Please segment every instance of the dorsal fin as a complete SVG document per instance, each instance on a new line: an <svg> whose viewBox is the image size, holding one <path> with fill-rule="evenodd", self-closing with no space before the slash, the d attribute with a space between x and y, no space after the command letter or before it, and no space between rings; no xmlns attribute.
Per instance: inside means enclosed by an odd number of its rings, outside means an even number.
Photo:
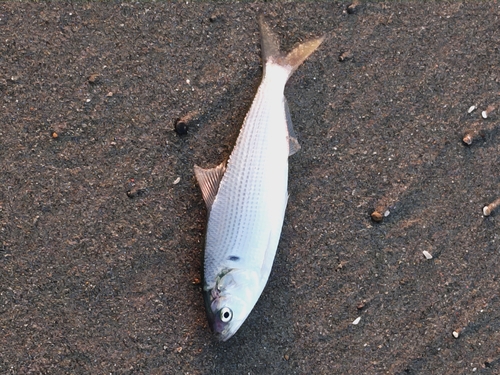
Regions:
<svg viewBox="0 0 500 375"><path fill-rule="evenodd" d="M204 169L196 165L194 167L194 172L202 193L203 198L205 202L208 212L210 212L212 206L217 194L219 188L220 182L224 174L226 162L224 162L219 165L213 168L209 169Z"/></svg>

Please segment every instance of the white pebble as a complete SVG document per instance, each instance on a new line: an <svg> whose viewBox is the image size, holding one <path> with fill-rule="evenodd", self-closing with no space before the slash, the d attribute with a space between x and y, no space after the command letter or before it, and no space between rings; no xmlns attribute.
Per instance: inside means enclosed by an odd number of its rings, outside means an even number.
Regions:
<svg viewBox="0 0 500 375"><path fill-rule="evenodd" d="M490 207L488 206L484 206L483 209L483 215L485 216L489 216L491 213Z"/></svg>
<svg viewBox="0 0 500 375"><path fill-rule="evenodd" d="M488 115L488 112L485 110L484 112L483 110L481 114L484 119L487 119Z"/></svg>
<svg viewBox="0 0 500 375"><path fill-rule="evenodd" d="M356 325L360 322L361 318L362 317L359 317L355 319L352 323L354 325Z"/></svg>
<svg viewBox="0 0 500 375"><path fill-rule="evenodd" d="M387 209L384 213L384 217L388 217L390 215L390 211L388 210Z"/></svg>
<svg viewBox="0 0 500 375"><path fill-rule="evenodd" d="M457 339L459 336L459 332L455 331L453 331L453 337Z"/></svg>
<svg viewBox="0 0 500 375"><path fill-rule="evenodd" d="M473 112L473 111L477 109L477 106L473 105L468 109L468 112L469 114Z"/></svg>
<svg viewBox="0 0 500 375"><path fill-rule="evenodd" d="M179 176L173 183L173 185L175 185L179 183L181 179Z"/></svg>
<svg viewBox="0 0 500 375"><path fill-rule="evenodd" d="M423 256L424 255L426 259L431 259L433 258L432 254L431 254L427 251L424 250L423 252Z"/></svg>

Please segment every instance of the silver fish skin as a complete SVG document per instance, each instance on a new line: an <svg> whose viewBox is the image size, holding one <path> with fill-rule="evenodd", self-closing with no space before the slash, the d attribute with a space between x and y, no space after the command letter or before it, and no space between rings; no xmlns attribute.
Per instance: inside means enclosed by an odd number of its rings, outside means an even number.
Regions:
<svg viewBox="0 0 500 375"><path fill-rule="evenodd" d="M298 66L322 43L323 37L300 44L287 55L280 53L277 39L261 15L259 19L264 71L263 78L249 111L246 116L235 146L228 161L210 169L203 169L195 165L194 171L208 210L208 222L206 232L203 291L209 324L219 339L225 341L234 335L249 315L261 294L269 277L280 237L288 198L288 157L297 151L300 147L295 137L284 93L285 83Z"/></svg>

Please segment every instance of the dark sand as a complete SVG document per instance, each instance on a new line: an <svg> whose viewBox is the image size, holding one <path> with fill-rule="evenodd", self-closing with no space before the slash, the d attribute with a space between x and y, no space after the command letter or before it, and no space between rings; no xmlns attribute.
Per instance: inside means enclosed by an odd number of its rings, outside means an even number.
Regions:
<svg viewBox="0 0 500 375"><path fill-rule="evenodd" d="M360 6L353 15L344 11L349 3L250 4L222 5L191 3L1 3L0 13L0 374L500 374L500 208L489 217L482 217L482 206L500 197L500 108L483 120L480 113L490 105L500 106L500 6L492 1L467 4L374 3ZM214 166L228 156L261 77L259 32L255 14L262 9L287 50L306 38L326 34L328 40L290 79L286 92L302 150L290 159L290 197L279 250L267 288L248 320L228 343L216 343L207 326L200 283L206 210L192 172L193 165ZM181 137L173 130L174 119L188 115L188 134ZM481 129L481 136L468 147L461 142L465 129ZM373 222L369 216L375 209L391 211L381 224ZM434 255L428 261L422 251ZM470 105L479 109L468 114Z"/></svg>

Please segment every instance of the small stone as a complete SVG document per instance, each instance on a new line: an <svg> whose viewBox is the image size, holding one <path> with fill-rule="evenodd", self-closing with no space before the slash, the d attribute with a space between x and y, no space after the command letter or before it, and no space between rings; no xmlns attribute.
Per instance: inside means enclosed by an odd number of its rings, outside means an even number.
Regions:
<svg viewBox="0 0 500 375"><path fill-rule="evenodd" d="M482 117L485 119L489 116L491 112L492 112L496 109L494 105L490 105L485 109L487 110L482 111Z"/></svg>
<svg viewBox="0 0 500 375"><path fill-rule="evenodd" d="M344 62L352 59L353 58L353 54L349 51L346 51L341 53L338 59L340 62Z"/></svg>
<svg viewBox="0 0 500 375"><path fill-rule="evenodd" d="M459 332L457 331L453 331L452 336L453 334L453 337L457 339L459 336Z"/></svg>
<svg viewBox="0 0 500 375"><path fill-rule="evenodd" d="M214 23L223 22L224 20L223 16L220 14L212 14L209 18L209 22L212 23Z"/></svg>
<svg viewBox="0 0 500 375"><path fill-rule="evenodd" d="M89 75L88 81L91 83L97 83L99 79L100 75L96 73Z"/></svg>
<svg viewBox="0 0 500 375"><path fill-rule="evenodd" d="M181 179L180 177L177 177L175 181L174 180L173 185L175 185L179 183Z"/></svg>
<svg viewBox="0 0 500 375"><path fill-rule="evenodd" d="M141 187L141 184L137 184L135 180L136 179L130 179L127 184L128 188L126 192L127 196L131 199L144 196L147 194L147 188L143 187Z"/></svg>
<svg viewBox="0 0 500 375"><path fill-rule="evenodd" d="M463 138L463 142L468 145L471 145L473 141L473 135L469 133L468 133L466 134L465 134Z"/></svg>
<svg viewBox="0 0 500 375"><path fill-rule="evenodd" d="M425 258L429 260L433 258L433 257L429 252L424 250L423 253L423 254L425 257Z"/></svg>
<svg viewBox="0 0 500 375"><path fill-rule="evenodd" d="M473 105L470 107L469 108L467 112L469 113L469 114L476 110L477 108L477 106Z"/></svg>
<svg viewBox="0 0 500 375"><path fill-rule="evenodd" d="M364 300L360 302L359 302L356 307L358 310L362 310L365 306L366 305L366 301Z"/></svg>
<svg viewBox="0 0 500 375"><path fill-rule="evenodd" d="M485 216L489 216L496 208L500 206L500 198L499 198L495 200L495 201L484 207L483 208L483 215Z"/></svg>
<svg viewBox="0 0 500 375"><path fill-rule="evenodd" d="M348 14L355 14L359 9L359 5L360 5L359 1L354 1L354 2L349 5L348 4L347 10L346 8Z"/></svg>
<svg viewBox="0 0 500 375"><path fill-rule="evenodd" d="M286 354L284 355L284 359L288 361L289 360L289 356L290 355Z"/></svg>
<svg viewBox="0 0 500 375"><path fill-rule="evenodd" d="M175 120L174 127L177 134L182 135L186 135L188 132L188 126L187 122L182 119L179 118Z"/></svg>
<svg viewBox="0 0 500 375"><path fill-rule="evenodd" d="M57 139L59 137L58 133L54 131L55 132L52 132L51 136L53 137L51 138Z"/></svg>
<svg viewBox="0 0 500 375"><path fill-rule="evenodd" d="M485 138L485 136L484 131L477 127L481 126L478 124L474 124L474 129L465 132L464 137L463 135L462 141L467 145L471 145L474 141L479 139L481 138Z"/></svg>
<svg viewBox="0 0 500 375"><path fill-rule="evenodd" d="M352 323L352 325L356 325L359 324L359 323L361 319L361 317L359 317L355 319Z"/></svg>
<svg viewBox="0 0 500 375"><path fill-rule="evenodd" d="M381 222L383 220L383 216L380 212L376 211L374 211L371 215L372 220L376 222Z"/></svg>

